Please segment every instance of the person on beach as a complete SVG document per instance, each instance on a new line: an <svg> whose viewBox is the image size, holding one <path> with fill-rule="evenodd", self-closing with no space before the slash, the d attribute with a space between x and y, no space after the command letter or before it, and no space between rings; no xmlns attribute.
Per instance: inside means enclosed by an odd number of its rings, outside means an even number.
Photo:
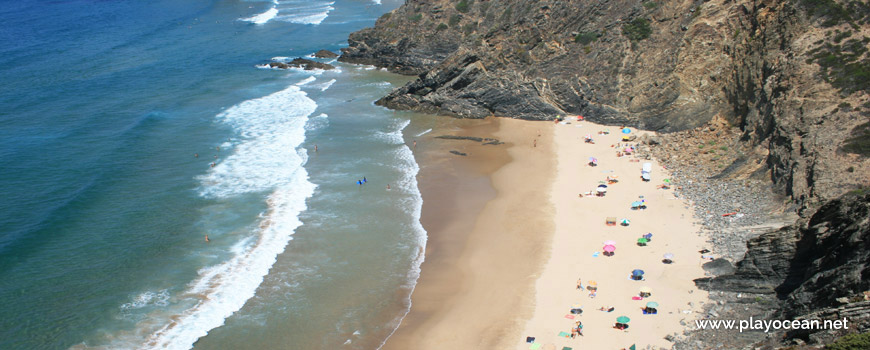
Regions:
<svg viewBox="0 0 870 350"><path fill-rule="evenodd" d="M417 142L415 139L413 142L413 148L416 149L417 143Z"/></svg>
<svg viewBox="0 0 870 350"><path fill-rule="evenodd" d="M581 290L585 289L583 287L581 278L578 278L577 283L576 289Z"/></svg>

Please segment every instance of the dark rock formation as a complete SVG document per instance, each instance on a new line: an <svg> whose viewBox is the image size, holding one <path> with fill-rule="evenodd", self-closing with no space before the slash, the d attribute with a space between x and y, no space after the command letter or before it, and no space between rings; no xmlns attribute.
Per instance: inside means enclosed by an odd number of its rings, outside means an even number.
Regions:
<svg viewBox="0 0 870 350"><path fill-rule="evenodd" d="M484 141L484 139L480 137L466 136L444 135L440 135L442 136L436 136L435 138L441 139L460 140L468 140L473 141L480 142Z"/></svg>
<svg viewBox="0 0 870 350"><path fill-rule="evenodd" d="M324 63L302 58L296 58L288 63L278 62L271 62L267 65L272 68L287 69L292 67L301 68L305 70L312 70L316 69L329 70L336 68L329 64Z"/></svg>
<svg viewBox="0 0 870 350"><path fill-rule="evenodd" d="M736 270L733 274L695 280L700 288L716 291L774 295L779 302L778 318L783 319L813 318L818 319L849 317L855 328L866 329L870 326L870 304L865 301L865 292L870 290L870 194L848 194L822 206L810 217L776 231L763 234L747 243L749 249L743 260L737 263ZM791 338L798 336L808 341L814 332L791 332Z"/></svg>
<svg viewBox="0 0 870 350"><path fill-rule="evenodd" d="M331 51L325 50L320 50L315 53L314 52L314 57L319 58L334 58L339 57L339 55Z"/></svg>
<svg viewBox="0 0 870 350"><path fill-rule="evenodd" d="M451 150L450 153L461 156L467 156L467 154L466 153L455 150Z"/></svg>

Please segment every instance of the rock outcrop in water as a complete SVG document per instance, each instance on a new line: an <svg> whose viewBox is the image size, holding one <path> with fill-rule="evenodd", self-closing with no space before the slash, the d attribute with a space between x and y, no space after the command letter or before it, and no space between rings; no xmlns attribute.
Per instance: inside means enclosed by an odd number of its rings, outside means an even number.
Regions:
<svg viewBox="0 0 870 350"><path fill-rule="evenodd" d="M300 58L296 58L291 61L287 63L279 62L271 62L267 65L272 68L286 69L291 68L301 68L305 70L313 70L317 69L328 70L334 69L335 67L329 64L307 59Z"/></svg>

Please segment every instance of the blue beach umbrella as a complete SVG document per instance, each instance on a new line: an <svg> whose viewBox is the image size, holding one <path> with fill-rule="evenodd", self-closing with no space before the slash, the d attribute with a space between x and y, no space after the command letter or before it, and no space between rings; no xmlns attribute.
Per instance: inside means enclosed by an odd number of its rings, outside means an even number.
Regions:
<svg viewBox="0 0 870 350"><path fill-rule="evenodd" d="M622 131L623 134L627 134L631 133L631 130L628 128L623 128Z"/></svg>
<svg viewBox="0 0 870 350"><path fill-rule="evenodd" d="M632 271L632 275L635 276L642 276L644 273L644 271L639 269L636 269Z"/></svg>
<svg viewBox="0 0 870 350"><path fill-rule="evenodd" d="M638 207L642 205L642 202L638 201L635 201L631 203L631 206L634 207Z"/></svg>

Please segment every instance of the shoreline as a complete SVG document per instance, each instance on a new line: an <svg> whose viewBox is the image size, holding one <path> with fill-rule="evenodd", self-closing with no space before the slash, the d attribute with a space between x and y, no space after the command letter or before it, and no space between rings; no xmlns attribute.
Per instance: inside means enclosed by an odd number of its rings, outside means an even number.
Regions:
<svg viewBox="0 0 870 350"><path fill-rule="evenodd" d="M666 347L674 345L664 337L680 335L689 325L707 301L707 293L695 288L693 279L705 276L698 251L707 241L694 221L691 205L674 196L673 190L655 189L670 174L655 160L637 161L635 157L617 157L611 145L621 141L617 128L589 123L557 124L489 117L482 121L453 122L453 128L437 127L425 137L425 148L414 151L421 168L418 179L424 201L421 221L429 234L422 271L412 296L412 308L382 349L498 348L527 349L533 345L525 342L527 335L536 337L538 345L551 344L576 348L621 349L632 345ZM577 194L592 190L608 175L619 175L620 182L613 185L610 196L577 198ZM491 146L468 140L442 140L433 137L446 134L458 136L494 137L507 144ZM575 288L578 275L583 281L596 280L600 288L595 300ZM592 256L602 250L601 241L617 240L617 253L614 257ZM605 216L629 217L634 222L628 227L603 225ZM562 332L570 333L576 319L584 323L584 336L574 339L557 335ZM632 319L629 332L611 329L616 317L624 315ZM652 182L641 182L639 175L642 162L653 163ZM658 315L643 315L639 309L650 300L661 303ZM642 285L653 288L653 296L640 301L630 299ZM647 280L639 283L626 278L633 268L645 269ZM642 194L651 208L639 211L631 210L629 204ZM654 239L643 248L633 242L645 232L654 232ZM573 304L581 304L585 312L574 319L566 318ZM661 262L663 253L674 253L675 263L667 266ZM595 134L597 145L585 144L582 139L585 134ZM593 168L585 165L589 156L597 156L600 166ZM600 306L615 307L614 313L597 311ZM469 154L465 157L449 154L450 150ZM599 130L610 129L610 135L596 135ZM650 133L634 131L637 135Z"/></svg>
<svg viewBox="0 0 870 350"><path fill-rule="evenodd" d="M534 282L538 268L544 263L549 246L552 219L549 204L549 185L554 164L550 124L501 118L488 118L481 121L457 121L458 128L434 128L415 153L421 168L418 178L424 202L421 220L428 233L426 256L412 299L411 309L399 327L381 349L440 349L444 347L477 348L507 347L522 327L523 320L531 315ZM488 145L466 140L446 140L433 138L443 134L495 138L506 144ZM450 155L449 150L456 150L469 156Z"/></svg>

